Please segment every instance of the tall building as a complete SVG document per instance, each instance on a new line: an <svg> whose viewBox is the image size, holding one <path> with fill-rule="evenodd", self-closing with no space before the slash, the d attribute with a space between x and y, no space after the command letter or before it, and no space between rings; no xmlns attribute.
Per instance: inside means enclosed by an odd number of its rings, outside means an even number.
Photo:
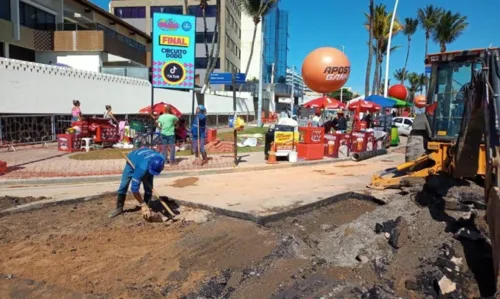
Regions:
<svg viewBox="0 0 500 299"><path fill-rule="evenodd" d="M286 84L292 86L292 84L295 92L295 93L302 94L304 90L304 82L302 77L298 71L297 70L297 69L286 68Z"/></svg>
<svg viewBox="0 0 500 299"><path fill-rule="evenodd" d="M132 76L148 79L148 72L146 66L147 48L150 47L151 39L149 35L86 0L0 0L0 57L4 57L33 62L62 65L68 67L96 72L101 72L111 65L115 68L122 68L133 67L141 69Z"/></svg>
<svg viewBox="0 0 500 299"><path fill-rule="evenodd" d="M264 18L264 67L263 78L265 83L286 83L287 54L288 52L288 12L280 9L278 0L278 4L273 7Z"/></svg>
<svg viewBox="0 0 500 299"><path fill-rule="evenodd" d="M253 18L244 13L243 13L241 17L241 68L242 72L244 72L248 63L250 53L252 50L252 42L255 26ZM262 40L262 21L257 26L255 41L253 49L253 53L252 58L247 76L247 80L251 81L259 78L259 74L261 66L260 63L260 55Z"/></svg>
<svg viewBox="0 0 500 299"><path fill-rule="evenodd" d="M184 11L184 0L111 0L109 7L110 11L120 18L142 30L148 34L152 34L152 15L156 12L179 14L186 13L197 17L196 22L196 56L195 60L196 74L200 76L201 83L203 82L208 61L207 57L211 50L211 45L216 23L216 16L217 12L215 1L210 1L205 13L206 17L207 30L208 54L205 45L205 29L199 0L188 0L188 5L187 12ZM235 0L221 0L221 27L217 32L224 32L220 37L221 46L217 63L214 72L240 72L241 44L241 12Z"/></svg>

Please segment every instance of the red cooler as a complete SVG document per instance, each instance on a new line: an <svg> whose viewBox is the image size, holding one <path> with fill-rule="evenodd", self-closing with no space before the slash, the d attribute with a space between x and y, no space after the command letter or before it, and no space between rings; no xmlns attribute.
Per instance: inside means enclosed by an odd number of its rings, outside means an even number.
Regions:
<svg viewBox="0 0 500 299"><path fill-rule="evenodd" d="M335 134L325 134L324 143L324 155L328 157L335 158L339 157L338 156L338 136Z"/></svg>
<svg viewBox="0 0 500 299"><path fill-rule="evenodd" d="M323 144L324 140L324 127L299 127L299 143L310 144Z"/></svg>
<svg viewBox="0 0 500 299"><path fill-rule="evenodd" d="M376 144L374 134L373 132L365 132L365 146L366 144L365 150L368 151L372 151L376 149Z"/></svg>
<svg viewBox="0 0 500 299"><path fill-rule="evenodd" d="M298 158L306 160L319 160L323 159L324 153L324 144L322 143L310 144L299 143L296 147L297 147Z"/></svg>
<svg viewBox="0 0 500 299"><path fill-rule="evenodd" d="M366 143L365 134L363 133L352 133L351 138L351 152L357 153L366 151Z"/></svg>
<svg viewBox="0 0 500 299"><path fill-rule="evenodd" d="M349 134L336 134L336 150L338 154L338 158L348 158L350 154L350 144L351 138Z"/></svg>

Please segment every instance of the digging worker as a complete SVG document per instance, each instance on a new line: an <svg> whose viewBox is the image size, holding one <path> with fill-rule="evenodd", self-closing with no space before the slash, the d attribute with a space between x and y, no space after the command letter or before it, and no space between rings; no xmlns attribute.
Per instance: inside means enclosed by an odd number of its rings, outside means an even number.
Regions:
<svg viewBox="0 0 500 299"><path fill-rule="evenodd" d="M131 165L127 162L122 174L121 182L118 190L117 203L116 209L111 211L108 216L111 218L121 214L123 211L125 201L130 182L132 181L131 188L132 193L137 201L141 204L141 210L144 218L147 220L151 217L151 211L148 205L152 197L153 185L153 177L160 174L164 168L165 160L161 154L149 148L142 148L130 152L127 156L130 161L133 165ZM143 183L144 191L144 198L142 197L140 191L139 193L141 183Z"/></svg>

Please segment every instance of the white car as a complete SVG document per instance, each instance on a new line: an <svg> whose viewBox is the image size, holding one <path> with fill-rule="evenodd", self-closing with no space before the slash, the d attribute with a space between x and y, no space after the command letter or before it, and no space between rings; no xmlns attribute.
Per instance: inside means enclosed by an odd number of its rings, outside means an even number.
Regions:
<svg viewBox="0 0 500 299"><path fill-rule="evenodd" d="M392 119L394 124L398 129L398 131L400 135L404 135L408 136L412 130L413 122L414 119L410 117L396 117Z"/></svg>

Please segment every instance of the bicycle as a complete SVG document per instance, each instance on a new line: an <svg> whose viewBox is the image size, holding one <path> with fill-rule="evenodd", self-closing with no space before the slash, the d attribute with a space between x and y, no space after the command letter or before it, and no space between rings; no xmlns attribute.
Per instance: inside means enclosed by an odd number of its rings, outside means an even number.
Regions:
<svg viewBox="0 0 500 299"><path fill-rule="evenodd" d="M157 129L155 127L147 126L144 127L144 132L136 132L136 136L134 138L134 146L141 148L142 147L149 147L154 149L157 150L161 149L162 142L161 133L153 131L153 130ZM151 137L153 137L152 141Z"/></svg>

